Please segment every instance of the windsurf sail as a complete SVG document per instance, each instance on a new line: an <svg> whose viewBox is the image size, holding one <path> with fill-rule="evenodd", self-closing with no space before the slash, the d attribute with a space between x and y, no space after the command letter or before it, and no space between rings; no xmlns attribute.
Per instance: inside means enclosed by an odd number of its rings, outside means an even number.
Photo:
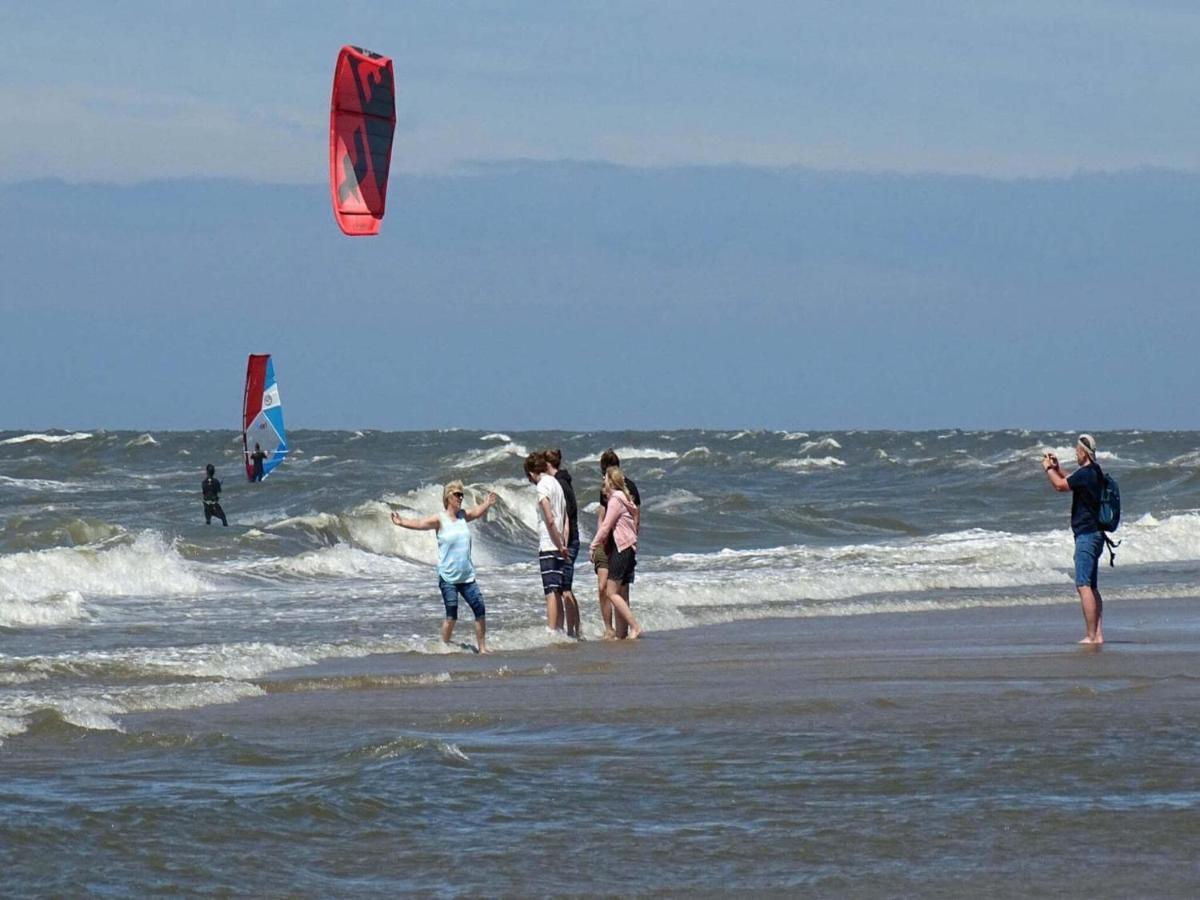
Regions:
<svg viewBox="0 0 1200 900"><path fill-rule="evenodd" d="M288 450L282 407L272 359L269 354L251 354L248 359L245 386L243 417L243 440L247 478L254 481L254 468L250 453L253 445L258 444L267 455L263 462L264 479L284 460Z"/></svg>
<svg viewBox="0 0 1200 900"><path fill-rule="evenodd" d="M343 233L352 236L365 236L378 234L384 214L392 145L396 118L393 69L391 58L357 47L343 46L337 59L333 82L330 125L330 185L335 218Z"/></svg>

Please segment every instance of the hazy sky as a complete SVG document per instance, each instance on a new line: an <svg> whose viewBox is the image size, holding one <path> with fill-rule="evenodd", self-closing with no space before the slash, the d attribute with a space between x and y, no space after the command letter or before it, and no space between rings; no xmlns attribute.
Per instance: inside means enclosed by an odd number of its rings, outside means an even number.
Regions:
<svg viewBox="0 0 1200 900"><path fill-rule="evenodd" d="M404 171L444 171L465 160L522 158L604 160L634 165L738 162L754 164L1000 175L1053 174L1147 166L1200 169L1200 92L1196 91L1200 6L1189 0L1079 0L747 2L414 2L374 4L315 2L64 2L0 3L0 177L10 180L53 175L71 179L134 181L160 177L215 175L301 183L323 178L330 77L338 46L352 42L394 57L400 102L396 164Z"/></svg>
<svg viewBox="0 0 1200 900"><path fill-rule="evenodd" d="M1193 335L1200 333L1194 236L1200 224L1200 97L1195 89L1200 16L1188 2L403 3L373 9L328 3L113 3L0 4L0 296L4 341L0 427L223 427L236 419L246 352L274 351L291 422L308 427L990 427L1192 427ZM328 104L333 62L342 43L359 43L395 59L399 119L389 209L380 238L352 240L338 234L327 204Z"/></svg>

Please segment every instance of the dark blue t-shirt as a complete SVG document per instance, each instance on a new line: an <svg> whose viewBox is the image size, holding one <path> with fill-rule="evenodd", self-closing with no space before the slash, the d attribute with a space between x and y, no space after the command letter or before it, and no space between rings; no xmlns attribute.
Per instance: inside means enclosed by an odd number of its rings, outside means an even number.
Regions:
<svg viewBox="0 0 1200 900"><path fill-rule="evenodd" d="M1073 493L1071 520L1072 531L1075 535L1101 531L1097 516L1099 508L1101 487L1099 467L1092 462L1077 470L1068 477L1067 482Z"/></svg>

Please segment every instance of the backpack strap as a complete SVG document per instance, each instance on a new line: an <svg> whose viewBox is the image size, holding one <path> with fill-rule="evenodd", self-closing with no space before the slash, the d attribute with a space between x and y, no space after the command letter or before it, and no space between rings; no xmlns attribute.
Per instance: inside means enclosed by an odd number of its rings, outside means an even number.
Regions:
<svg viewBox="0 0 1200 900"><path fill-rule="evenodd" d="M1108 550L1110 561L1110 567L1115 566L1115 561L1116 549L1121 545L1122 541L1113 541L1106 532L1100 531L1103 537Z"/></svg>

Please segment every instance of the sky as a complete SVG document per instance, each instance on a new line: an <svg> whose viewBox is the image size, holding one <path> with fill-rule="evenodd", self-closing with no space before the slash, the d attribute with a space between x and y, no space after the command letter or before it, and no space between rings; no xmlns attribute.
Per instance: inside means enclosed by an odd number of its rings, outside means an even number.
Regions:
<svg viewBox="0 0 1200 900"><path fill-rule="evenodd" d="M666 428L671 427L1196 427L1186 392L1193 379L1196 267L1190 250L1200 217L1200 95L1195 91L1200 10L1186 2L869 2L407 3L372 9L329 3L113 3L0 4L0 304L6 336L0 378L23 387L0 400L0 428L223 428L239 414L245 353L274 352L290 420L302 427ZM328 101L333 62L342 43L361 44L395 59L398 119L388 216L378 239L342 238L328 210Z"/></svg>

